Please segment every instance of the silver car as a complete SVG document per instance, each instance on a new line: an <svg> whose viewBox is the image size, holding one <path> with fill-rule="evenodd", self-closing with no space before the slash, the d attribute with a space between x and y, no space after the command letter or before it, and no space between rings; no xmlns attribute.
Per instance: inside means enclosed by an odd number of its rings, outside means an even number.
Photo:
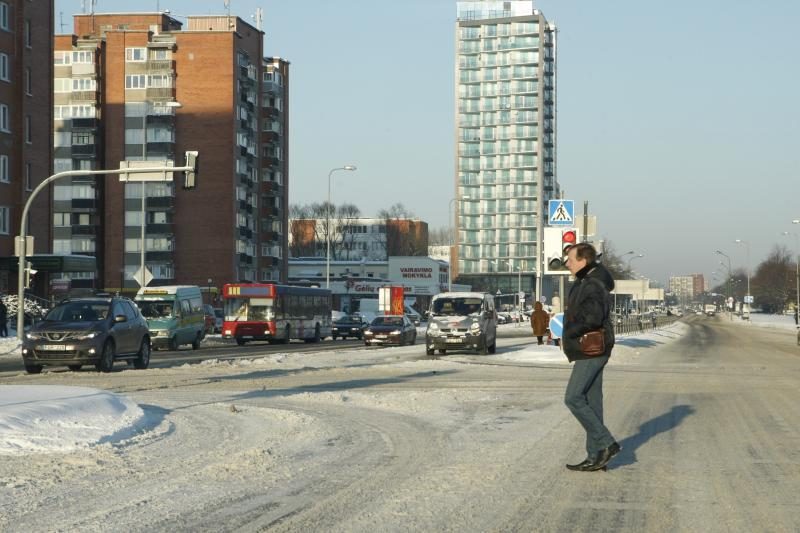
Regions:
<svg viewBox="0 0 800 533"><path fill-rule="evenodd" d="M427 355L433 355L437 349L440 354L446 354L449 349L472 350L485 355L496 351L497 316L493 297L490 293L468 292L447 292L433 297L431 304L425 338Z"/></svg>

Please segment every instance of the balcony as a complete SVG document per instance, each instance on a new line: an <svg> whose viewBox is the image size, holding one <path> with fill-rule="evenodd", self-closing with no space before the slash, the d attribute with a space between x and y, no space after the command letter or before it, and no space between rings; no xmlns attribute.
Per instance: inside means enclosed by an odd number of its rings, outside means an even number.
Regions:
<svg viewBox="0 0 800 533"><path fill-rule="evenodd" d="M74 102L93 102L97 101L98 97L98 93L95 91L76 91L71 93L71 100Z"/></svg>
<svg viewBox="0 0 800 533"><path fill-rule="evenodd" d="M152 73L155 72L163 72L167 71L171 72L175 70L175 61L171 60L151 60L147 62L147 71Z"/></svg>
<svg viewBox="0 0 800 533"><path fill-rule="evenodd" d="M276 182L271 181L267 181L262 183L262 191L267 194L272 195L278 195L282 192L281 185Z"/></svg>
<svg viewBox="0 0 800 533"><path fill-rule="evenodd" d="M145 260L152 262L168 262L173 260L173 253L170 251L145 251Z"/></svg>
<svg viewBox="0 0 800 533"><path fill-rule="evenodd" d="M253 257L247 254L243 253L239 253L238 255L240 264L244 264L251 265L253 262Z"/></svg>
<svg viewBox="0 0 800 533"><path fill-rule="evenodd" d="M71 227L72 231L72 235L97 235L97 226L91 225L74 225Z"/></svg>
<svg viewBox="0 0 800 533"><path fill-rule="evenodd" d="M149 87L145 90L145 94L148 99L174 99L176 95L175 88L173 87Z"/></svg>
<svg viewBox="0 0 800 533"><path fill-rule="evenodd" d="M147 152L148 156L157 156L162 155L164 159L173 159L175 145L174 141L169 141L165 142L147 142Z"/></svg>
<svg viewBox="0 0 800 533"><path fill-rule="evenodd" d="M171 235L173 232L173 224L169 223L162 223L158 224L152 223L148 223L146 226L146 234L160 234Z"/></svg>
<svg viewBox="0 0 800 533"><path fill-rule="evenodd" d="M261 242L275 242L279 241L280 237L279 233L275 231L265 231L261 233Z"/></svg>
<svg viewBox="0 0 800 533"><path fill-rule="evenodd" d="M170 209L174 207L174 198L170 196L161 196L157 197L148 197L146 200L146 204L148 208L155 209Z"/></svg>
<svg viewBox="0 0 800 533"><path fill-rule="evenodd" d="M82 199L75 199L71 200L71 208L73 211L88 210L95 210L96 206L96 200L89 198Z"/></svg>
<svg viewBox="0 0 800 533"><path fill-rule="evenodd" d="M253 232L250 228L242 227L241 226L238 228L239 232L239 236L244 238L251 239L253 236Z"/></svg>
<svg viewBox="0 0 800 533"><path fill-rule="evenodd" d="M268 94L275 95L283 93L283 87L275 82L273 81L267 81L263 82L262 89L263 93Z"/></svg>
<svg viewBox="0 0 800 533"><path fill-rule="evenodd" d="M72 118L71 121L71 125L73 130L84 129L96 130L98 127L98 119L94 118Z"/></svg>
<svg viewBox="0 0 800 533"><path fill-rule="evenodd" d="M280 210L278 207L270 206L266 206L266 205L262 207L261 211L262 215L267 216L277 217L280 216Z"/></svg>
<svg viewBox="0 0 800 533"><path fill-rule="evenodd" d="M281 135L277 132L269 130L271 131L262 131L262 142L267 143L272 143L276 142L280 139Z"/></svg>
<svg viewBox="0 0 800 533"><path fill-rule="evenodd" d="M281 161L277 157L269 156L263 156L262 158L263 166L266 167L275 167L280 165Z"/></svg>
<svg viewBox="0 0 800 533"><path fill-rule="evenodd" d="M88 144L84 145L73 145L71 148L73 158L84 159L91 158L95 158L97 154L97 148L95 144Z"/></svg>

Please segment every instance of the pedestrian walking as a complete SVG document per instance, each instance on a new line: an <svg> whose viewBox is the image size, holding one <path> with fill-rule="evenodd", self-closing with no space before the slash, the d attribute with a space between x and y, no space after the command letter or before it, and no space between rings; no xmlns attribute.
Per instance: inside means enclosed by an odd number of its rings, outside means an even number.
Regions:
<svg viewBox="0 0 800 533"><path fill-rule="evenodd" d="M0 337L8 337L7 322L7 308L4 301L4 297L0 296Z"/></svg>
<svg viewBox="0 0 800 533"><path fill-rule="evenodd" d="M533 332L533 335L537 337L537 345L544 345L543 338L547 331L549 320L549 314L544 310L541 302L536 302L534 305L534 310L530 317L530 321Z"/></svg>
<svg viewBox="0 0 800 533"><path fill-rule="evenodd" d="M562 340L563 350L573 367L565 394L565 403L586 432L586 444L587 458L579 463L566 465L568 469L578 471L595 471L603 469L621 448L605 425L603 419L603 396L602 385L604 368L609 360L614 343L614 331L610 316L610 292L614 287L614 281L607 269L596 261L597 254L593 246L587 243L580 243L569 248L566 266L576 279L568 293ZM582 345L582 341L588 341L586 334L600 331L594 337L602 339L602 348L597 355Z"/></svg>

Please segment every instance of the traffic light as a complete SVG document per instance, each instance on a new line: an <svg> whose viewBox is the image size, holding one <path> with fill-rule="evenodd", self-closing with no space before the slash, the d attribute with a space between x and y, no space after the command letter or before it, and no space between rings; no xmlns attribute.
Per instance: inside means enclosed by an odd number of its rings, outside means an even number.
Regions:
<svg viewBox="0 0 800 533"><path fill-rule="evenodd" d="M185 170L185 179L183 187L185 189L191 189L195 188L197 175L199 171L199 151L185 151L185 167L191 167L191 170Z"/></svg>
<svg viewBox="0 0 800 533"><path fill-rule="evenodd" d="M545 228L544 242L545 262L545 274L570 274L566 266L567 253L570 247L578 243L578 230L575 228Z"/></svg>

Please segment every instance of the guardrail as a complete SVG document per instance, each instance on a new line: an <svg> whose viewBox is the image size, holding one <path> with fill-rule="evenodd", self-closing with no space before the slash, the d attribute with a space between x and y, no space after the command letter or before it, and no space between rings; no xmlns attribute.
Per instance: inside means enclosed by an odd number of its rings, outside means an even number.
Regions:
<svg viewBox="0 0 800 533"><path fill-rule="evenodd" d="M635 333L639 333L660 328L673 323L680 318L676 316L666 316L662 315L650 316L646 316L635 315L626 317L618 316L614 317L615 334L620 335Z"/></svg>

